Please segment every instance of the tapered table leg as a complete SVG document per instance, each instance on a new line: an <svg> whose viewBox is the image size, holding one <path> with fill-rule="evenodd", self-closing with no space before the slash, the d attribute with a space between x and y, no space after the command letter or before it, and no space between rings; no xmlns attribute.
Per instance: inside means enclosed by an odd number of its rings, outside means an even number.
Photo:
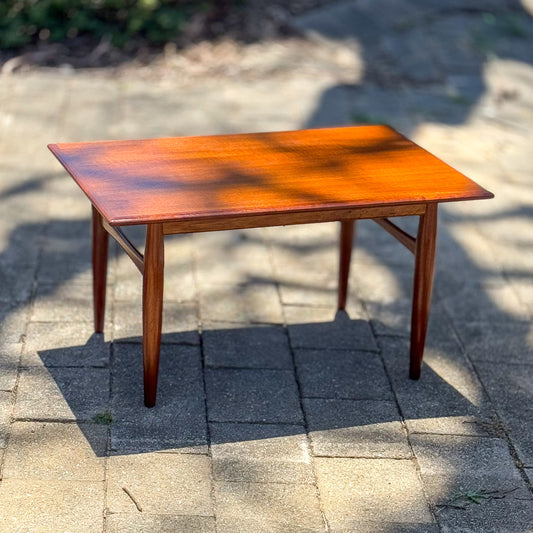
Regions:
<svg viewBox="0 0 533 533"><path fill-rule="evenodd" d="M341 221L340 241L339 264L338 300L338 310L344 310L346 305L347 294L349 273L353 241L355 229L355 220L350 220L346 221Z"/></svg>
<svg viewBox="0 0 533 533"><path fill-rule="evenodd" d="M143 279L143 355L144 377L144 398L146 407L153 407L156 402L162 320L163 285L164 265L164 254L163 231L161 224L147 224Z"/></svg>
<svg viewBox="0 0 533 533"><path fill-rule="evenodd" d="M412 307L411 330L410 370L409 377L416 380L420 377L428 320L430 307L433 282L435 252L436 246L437 214L437 203L427 205L426 213L420 216L416 245L415 256L414 290Z"/></svg>
<svg viewBox="0 0 533 533"><path fill-rule="evenodd" d="M104 324L106 291L107 266L108 258L108 244L109 236L102 224L102 217L93 205L92 212L92 259L93 281L94 328L96 333L103 333Z"/></svg>

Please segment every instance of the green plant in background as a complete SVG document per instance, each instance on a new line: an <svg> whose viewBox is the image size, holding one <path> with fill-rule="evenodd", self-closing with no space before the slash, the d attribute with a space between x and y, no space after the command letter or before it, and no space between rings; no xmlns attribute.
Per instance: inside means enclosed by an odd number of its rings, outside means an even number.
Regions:
<svg viewBox="0 0 533 533"><path fill-rule="evenodd" d="M55 42L81 35L88 35L97 39L108 38L115 46L122 47L134 37L140 37L154 44L165 42L176 38L191 15L210 9L215 4L214 0L199 1L187 0L1 0L0 5L0 49L16 48L39 41Z"/></svg>

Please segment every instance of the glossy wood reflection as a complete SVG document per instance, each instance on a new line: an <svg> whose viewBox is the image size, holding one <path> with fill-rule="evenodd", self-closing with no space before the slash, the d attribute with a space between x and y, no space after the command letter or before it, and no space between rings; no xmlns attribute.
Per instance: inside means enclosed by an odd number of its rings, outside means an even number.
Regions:
<svg viewBox="0 0 533 533"><path fill-rule="evenodd" d="M284 132L85 143L72 143L49 145L51 150L70 173L111 225L117 225L179 220L213 219L217 217L299 212L356 207L397 205L416 202L445 201L492 197L490 193L388 126L360 126Z"/></svg>
<svg viewBox="0 0 533 533"><path fill-rule="evenodd" d="M96 333L102 333L104 328L106 293L107 267L108 257L108 245L109 235L103 226L101 216L94 206L92 208L92 258L93 280L94 329Z"/></svg>
<svg viewBox="0 0 533 533"><path fill-rule="evenodd" d="M339 270L338 293L338 310L345 310L347 295L351 258L355 229L355 220L341 221L339 255Z"/></svg>
<svg viewBox="0 0 533 533"><path fill-rule="evenodd" d="M152 407L156 402L162 319L164 268L164 238L166 234L338 221L340 225L338 309L345 309L356 219L373 219L415 255L415 265L411 336L410 377L417 380L420 376L431 299L436 241L438 202L492 198L492 194L386 125L284 132L125 141L55 144L49 147L93 203L92 231L95 331L102 332L104 324L108 235L112 235L136 265L143 277L143 353L145 406ZM144 255L134 247L118 225L146 224L146 242ZM416 238L408 234L387 217L419 215L419 226Z"/></svg>
<svg viewBox="0 0 533 533"><path fill-rule="evenodd" d="M409 374L410 378L415 380L420 378L423 355L432 294L436 245L437 219L437 204L428 204L426 213L420 217L418 231L416 240L414 280L411 323L410 369Z"/></svg>
<svg viewBox="0 0 533 533"><path fill-rule="evenodd" d="M143 279L143 352L144 374L144 390L145 406L150 407L155 405L156 401L161 335L164 276L164 252L163 233L161 224L152 224L147 226Z"/></svg>

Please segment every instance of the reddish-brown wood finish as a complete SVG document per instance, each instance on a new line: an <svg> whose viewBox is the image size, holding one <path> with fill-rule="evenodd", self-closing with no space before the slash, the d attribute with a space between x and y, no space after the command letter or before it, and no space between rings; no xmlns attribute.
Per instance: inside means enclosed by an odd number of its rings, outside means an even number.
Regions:
<svg viewBox="0 0 533 533"><path fill-rule="evenodd" d="M448 201L493 197L490 193L388 126L359 126L351 127L250 134L83 143L54 144L48 146L111 225L140 224L165 221L210 219L272 213L283 214L334 209Z"/></svg>
<svg viewBox="0 0 533 533"><path fill-rule="evenodd" d="M103 220L103 225L105 229L115 240L127 254L141 273L143 273L144 265L144 260L143 256L135 247L122 231L119 227L114 227L109 225L107 221Z"/></svg>
<svg viewBox="0 0 533 533"><path fill-rule="evenodd" d="M145 406L155 406L158 374L162 319L164 253L163 240L165 234L268 226L339 220L341 225L339 273L339 309L345 308L355 219L373 218L415 254L415 270L411 338L410 377L417 380L420 375L432 289L438 202L490 198L494 195L387 126L365 126L271 133L84 143L53 144L48 146L93 203L93 256L95 329L102 332L104 319L108 232L115 237L143 274L143 346ZM144 258L116 226L146 223L147 232ZM420 220L416 241L385 218L418 214Z"/></svg>
<svg viewBox="0 0 533 533"><path fill-rule="evenodd" d="M271 213L259 215L253 215L234 217L225 217L206 219L165 222L163 226L165 235L172 234L249 228L301 224L366 219L377 217L390 216L390 217L401 216L419 215L425 213L425 204L408 204L373 207L346 208L290 213Z"/></svg>
<svg viewBox="0 0 533 533"><path fill-rule="evenodd" d="M103 226L101 216L94 206L92 208L92 258L93 280L94 326L96 333L102 333L104 328L105 307L108 252L108 240L109 236Z"/></svg>
<svg viewBox="0 0 533 533"><path fill-rule="evenodd" d="M162 225L158 224L147 224L146 242L144 258L143 289L143 354L144 376L144 397L146 406L151 407L155 405L157 388L161 334L164 275L164 249Z"/></svg>
<svg viewBox="0 0 533 533"><path fill-rule="evenodd" d="M344 310L346 305L347 294L351 257L353 242L355 231L355 220L349 220L347 221L341 221L339 257L339 271L338 294L338 310Z"/></svg>
<svg viewBox="0 0 533 533"><path fill-rule="evenodd" d="M437 204L428 204L426 213L420 216L415 253L415 265L411 325L410 367L409 374L411 379L419 379L420 375L430 307L433 282L435 252L436 248L437 214Z"/></svg>

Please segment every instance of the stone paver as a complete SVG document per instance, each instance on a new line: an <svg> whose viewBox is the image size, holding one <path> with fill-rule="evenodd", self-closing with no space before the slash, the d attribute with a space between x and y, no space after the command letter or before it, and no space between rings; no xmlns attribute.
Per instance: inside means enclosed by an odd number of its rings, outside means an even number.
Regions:
<svg viewBox="0 0 533 533"><path fill-rule="evenodd" d="M533 481L533 468L525 468L524 470L529 481L531 484Z"/></svg>
<svg viewBox="0 0 533 533"><path fill-rule="evenodd" d="M432 525L433 518L423 494L422 485L418 478L414 464L411 460L380 459L316 458L315 465L322 504L331 531L356 531L358 522L369 522L417 524Z"/></svg>
<svg viewBox="0 0 533 533"><path fill-rule="evenodd" d="M213 516L213 505L211 500L210 460L206 455L144 453L146 454L114 456L110 457L108 463L108 476L107 509L111 512L135 512L140 506L143 513L154 514L163 514Z"/></svg>
<svg viewBox="0 0 533 533"><path fill-rule="evenodd" d="M91 300L92 290L89 285L77 285L74 287L66 285L48 284L38 284L37 294L31 317L32 321L49 322L67 322L71 320L90 322L93 320L93 313L91 307Z"/></svg>
<svg viewBox="0 0 533 533"><path fill-rule="evenodd" d="M338 0L286 20L300 35L247 44L203 42L186 51L165 52L165 65L83 73L66 67L0 74L0 531L234 533L264 531L524 533L531 530L533 471L532 429L533 299L532 83L533 2L512 0ZM51 142L280 130L376 122L388 123L495 193L494 200L440 205L435 284L422 377L417 383L407 379L413 256L372 221L358 222L346 313L336 313L338 223L174 236L166 240L163 342L157 407L146 410L142 399L141 276L115 244L110 247L105 335L93 335L89 202L45 148ZM142 250L144 228L128 227L126 233ZM416 217L397 222L410 233L416 232ZM469 505L464 495L479 492L481 503Z"/></svg>
<svg viewBox="0 0 533 533"><path fill-rule="evenodd" d="M246 327L240 324L215 322L215 323L203 323L202 342L206 365L212 367L259 368L284 369L292 369L293 365L287 332L283 327L275 325L262 326L258 325Z"/></svg>
<svg viewBox="0 0 533 533"><path fill-rule="evenodd" d="M106 521L106 533L215 533L215 521L214 517L208 516L195 516L191 515L187 516L182 515L150 514L134 512L136 513L115 513L107 516Z"/></svg>
<svg viewBox="0 0 533 533"><path fill-rule="evenodd" d="M478 370L489 395L494 402L508 433L521 461L527 466L533 466L533 440L531 436L531 428L533 424L533 377L531 365L520 365L476 364Z"/></svg>
<svg viewBox="0 0 533 533"><path fill-rule="evenodd" d="M388 533L392 532L397 533L436 533L441 531L437 524L433 524L420 522L416 523L389 522L375 521L354 521L350 523L348 530L341 526L339 529L334 529L330 528L330 531L337 533L348 531L356 531L359 533Z"/></svg>
<svg viewBox="0 0 533 533"><path fill-rule="evenodd" d="M166 239L165 244L165 297L168 302L189 302L196 300L196 289L193 276L192 241L189 235L179 235ZM116 282L114 286L114 297L120 301L129 301L133 299L142 297L142 279L139 272L128 257L119 252L116 268ZM141 248L144 247L144 232L138 236L136 231L126 230L125 233L131 241Z"/></svg>
<svg viewBox="0 0 533 533"><path fill-rule="evenodd" d="M412 454L406 440L406 436L401 424L399 415L395 402L389 401L304 399L304 408L311 439L314 455L319 456L344 457L370 457L409 458Z"/></svg>
<svg viewBox="0 0 533 533"><path fill-rule="evenodd" d="M13 399L13 395L9 392L0 392L0 450L6 447L9 430L9 425L12 407Z"/></svg>
<svg viewBox="0 0 533 533"><path fill-rule="evenodd" d="M162 343L187 344L199 344L198 327L197 306L195 302L187 302L165 301L164 306L162 333ZM136 298L130 301L116 300L115 305L114 338L116 342L142 343L142 298Z"/></svg>
<svg viewBox="0 0 533 533"><path fill-rule="evenodd" d="M450 343L434 349L430 337L425 352L423 372L423 379L413 382L405 379L405 365L408 359L409 345L408 340L397 337L381 337L379 340L384 358L401 411L410 432L417 433L435 433L469 435L493 435L500 431L494 421L488 399L480 382L461 353L457 344Z"/></svg>
<svg viewBox="0 0 533 533"><path fill-rule="evenodd" d="M0 263L0 271L3 282L0 286L0 302L9 302L18 301L23 302L28 300L31 294L35 268L34 266L25 266L9 264L4 264Z"/></svg>
<svg viewBox="0 0 533 533"><path fill-rule="evenodd" d="M235 285L252 283L256 280L263 280L267 282L272 279L272 271L268 251L262 239L261 229L250 229L237 231L226 231L214 233L197 234L194 238L196 269L196 278L200 287L209 287L213 285Z"/></svg>
<svg viewBox="0 0 533 533"><path fill-rule="evenodd" d="M299 425L227 423L210 423L211 446L214 479L218 481L305 483L314 483L313 472L304 428Z"/></svg>
<svg viewBox="0 0 533 533"><path fill-rule="evenodd" d="M39 531L50 533L68 533L72 531L78 531L86 533L101 533L103 529L103 516L104 486L103 482L84 482L66 481L5 479L0 484L0 528L5 531L18 531L22 532Z"/></svg>
<svg viewBox="0 0 533 533"><path fill-rule="evenodd" d="M180 397L165 402L165 407L159 407L153 412L139 412L143 407L142 401L138 401L133 404L136 408L131 407L127 409L113 402L112 406L111 449L117 453L138 453L161 450L194 453L207 453L207 436L204 398Z"/></svg>
<svg viewBox="0 0 533 533"><path fill-rule="evenodd" d="M20 306L16 304L11 303L9 304L0 304L0 343L3 345L20 343L25 332L29 311L28 306L24 305Z"/></svg>
<svg viewBox="0 0 533 533"><path fill-rule="evenodd" d="M518 363L531 364L533 360L533 339L530 332L531 328L530 322L495 323L488 329L485 324L476 322L467 322L460 328L460 336L463 343L472 360L481 362L502 363Z"/></svg>
<svg viewBox="0 0 533 533"><path fill-rule="evenodd" d="M41 256L37 276L40 283L45 284L62 285L63 280L70 279L77 285L90 284L90 277L87 272L90 267L90 240L86 238L80 239L79 236L85 233L89 224L87 219L72 223L67 220L61 221L62 225L53 235L48 234L43 244L43 255ZM65 236L58 232L64 232L65 228L73 233ZM49 227L47 232L52 232ZM56 222L56 227L60 225Z"/></svg>
<svg viewBox="0 0 533 533"><path fill-rule="evenodd" d="M296 349L295 354L295 359L302 397L314 398L375 399L392 399L392 393L389 382L383 368L382 361L375 352L328 350L306 350Z"/></svg>
<svg viewBox="0 0 533 533"><path fill-rule="evenodd" d="M273 268L279 285L281 301L285 304L334 307L336 300L337 272L337 259L334 251L337 247L338 229L337 224L327 224L313 227L297 226L283 229L275 228L270 228L266 234L271 247Z"/></svg>
<svg viewBox="0 0 533 533"><path fill-rule="evenodd" d="M511 286L504 282L493 281L486 286L481 290L477 284L467 284L460 293L450 298L445 300L444 304L451 315L456 319L458 323L465 323L470 321L474 316L478 322L486 323L500 323L503 321L508 321L512 322L529 320L529 312L526 307L520 300ZM484 299L497 302L497 305L484 305ZM483 292L484 298L474 297L481 292Z"/></svg>
<svg viewBox="0 0 533 533"><path fill-rule="evenodd" d="M315 487L308 484L252 483L241 483L215 482L215 497L217 509L217 531L225 533L245 533L251 531L266 531L280 533L288 531L301 532L325 532L325 527L321 513Z"/></svg>
<svg viewBox="0 0 533 533"><path fill-rule="evenodd" d="M533 520L533 506L531 506L530 494L525 485L509 454L507 444L503 439L432 435L414 435L412 439L413 447L420 467L426 493L439 510L438 521L446 530L451 531L463 528L467 531L527 531ZM469 491L481 494L481 503L470 505L463 495Z"/></svg>
<svg viewBox="0 0 533 533"><path fill-rule="evenodd" d="M89 420L95 415L105 411L109 403L109 370L100 368L55 368L32 367L21 371L14 413L14 417L18 419L68 420Z"/></svg>
<svg viewBox="0 0 533 533"><path fill-rule="evenodd" d="M15 387L18 371L18 367L20 360L22 348L22 343L0 343L0 391L12 391Z"/></svg>
<svg viewBox="0 0 533 533"><path fill-rule="evenodd" d="M38 422L15 422L11 428L10 441L5 454L3 474L3 479L34 479L104 481L104 467L107 442L107 426L91 424L66 424Z"/></svg>
<svg viewBox="0 0 533 533"><path fill-rule="evenodd" d="M283 324L282 308L276 287L272 282L253 282L248 284L230 285L203 285L200 290L200 311L202 319L208 322L215 322L258 323Z"/></svg>
<svg viewBox="0 0 533 533"><path fill-rule="evenodd" d="M303 422L298 395L297 385L292 371L264 369L220 369L207 369L206 375L207 399L209 420L215 422L257 422L298 424Z"/></svg>
<svg viewBox="0 0 533 533"><path fill-rule="evenodd" d="M142 389L142 351L138 344L118 343L114 349L114 362L112 376L111 412L113 419L111 426L111 447L116 452L125 453L163 450L188 451L192 453L205 453L207 449L207 424L199 348L195 346L177 345L162 345L160 357L159 401L153 409L144 409L142 396L136 393Z"/></svg>
<svg viewBox="0 0 533 533"><path fill-rule="evenodd" d="M342 312L335 313L335 308L303 307L297 306L285 306L285 313L289 324L288 328L291 344L294 348L331 349L349 350L353 349L365 351L377 351L377 347L368 321Z"/></svg>
<svg viewBox="0 0 533 533"><path fill-rule="evenodd" d="M21 364L25 367L35 366L56 367L106 367L109 363L110 343L104 342L104 336L100 334L95 334L92 323L82 322L30 322L27 330Z"/></svg>

